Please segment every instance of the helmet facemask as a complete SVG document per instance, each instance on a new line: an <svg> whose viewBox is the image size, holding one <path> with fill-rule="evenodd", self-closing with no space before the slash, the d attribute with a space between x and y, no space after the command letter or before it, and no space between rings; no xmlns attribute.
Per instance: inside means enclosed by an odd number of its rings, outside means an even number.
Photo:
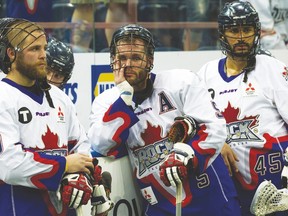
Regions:
<svg viewBox="0 0 288 216"><path fill-rule="evenodd" d="M112 69L121 69L125 63L125 67L140 68L148 72L150 72L153 68L154 49L155 49L153 38L150 32L146 29L142 27L137 25L132 24L120 28L119 30L114 33L111 43L110 50L110 60L111 64L110 65Z"/></svg>
<svg viewBox="0 0 288 216"><path fill-rule="evenodd" d="M239 60L247 61L247 60L256 55L256 51L258 46L259 36L257 36L257 34L256 29L254 25L246 25L238 24L240 25L230 26L226 26L223 31L220 32L220 40L222 48L222 52L223 51L225 55L228 55L234 59L236 58ZM234 40L234 44L230 42Z"/></svg>
<svg viewBox="0 0 288 216"><path fill-rule="evenodd" d="M46 34L43 28L36 24L24 19L10 18L2 18L0 21L0 68L6 75L10 71L11 65L15 60L18 52L21 52L28 47L35 41L39 38ZM15 52L14 59L10 59L7 54L7 49L10 48ZM26 39L30 36L34 38L30 43L24 46ZM43 34L37 34L37 38L35 35L34 32L39 32Z"/></svg>
<svg viewBox="0 0 288 216"><path fill-rule="evenodd" d="M254 58L257 52L259 44L261 25L259 19L258 14L251 4L248 2L235 2L230 3L226 3L223 9L220 13L218 17L218 21L219 27L218 26L219 39L222 51L225 55L229 55L233 58L242 59L249 62L249 59ZM236 28L238 27L238 29L244 31L238 34L239 42L232 46L228 43L228 39L226 32L227 34L227 29ZM242 53L234 51L236 47L240 45L247 46L244 41L251 37L255 37L253 41L249 46L249 50ZM247 35L245 32L245 28L247 28L251 26L254 30L253 35Z"/></svg>
<svg viewBox="0 0 288 216"><path fill-rule="evenodd" d="M132 35L126 36L118 40L115 45L115 55L111 55L111 65L112 69L121 69L122 67L126 67L137 68L142 69L148 72L152 71L153 65L153 56L149 54L148 47L147 45L141 38L133 37L134 35L130 34Z"/></svg>

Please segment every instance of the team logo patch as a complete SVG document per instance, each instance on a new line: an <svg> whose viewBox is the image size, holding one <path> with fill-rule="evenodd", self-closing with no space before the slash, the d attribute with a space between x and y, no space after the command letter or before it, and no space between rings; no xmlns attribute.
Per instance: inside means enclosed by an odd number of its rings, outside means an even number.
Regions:
<svg viewBox="0 0 288 216"><path fill-rule="evenodd" d="M165 159L166 155L168 155L172 148L173 144L169 142L167 137L163 137L161 136L162 132L162 130L161 126L152 126L148 121L147 126L147 127L143 133L141 133L141 136L145 144L144 146L134 148L133 150L135 157L135 163L137 167L137 177L142 178L148 174L159 170L159 164Z"/></svg>
<svg viewBox="0 0 288 216"><path fill-rule="evenodd" d="M287 82L288 80L288 68L286 67L284 67L285 72L284 70L282 73L282 75Z"/></svg>
<svg viewBox="0 0 288 216"><path fill-rule="evenodd" d="M258 132L258 125L259 127L258 121L259 115L253 116L246 116L240 119L239 117L241 112L239 108L233 108L229 102L228 107L224 110L223 114L226 120L227 124L227 130L228 134L226 142L229 144L230 142L246 143L250 141L257 142L261 142L262 140L257 136Z"/></svg>
<svg viewBox="0 0 288 216"><path fill-rule="evenodd" d="M32 119L32 115L30 111L27 107L23 107L19 109L18 112L18 119L20 123L25 124L29 123Z"/></svg>
<svg viewBox="0 0 288 216"><path fill-rule="evenodd" d="M154 194L153 190L150 185L149 187L147 187L143 189L141 189L142 196L152 205L157 204L158 202L155 195Z"/></svg>
<svg viewBox="0 0 288 216"><path fill-rule="evenodd" d="M254 95L255 93L255 87L251 84L253 83L249 83L246 89L245 88L245 92L247 96Z"/></svg>
<svg viewBox="0 0 288 216"><path fill-rule="evenodd" d="M58 122L60 122L64 123L65 122L64 118L64 114L61 108L62 107L58 107L58 115L57 113L58 117Z"/></svg>

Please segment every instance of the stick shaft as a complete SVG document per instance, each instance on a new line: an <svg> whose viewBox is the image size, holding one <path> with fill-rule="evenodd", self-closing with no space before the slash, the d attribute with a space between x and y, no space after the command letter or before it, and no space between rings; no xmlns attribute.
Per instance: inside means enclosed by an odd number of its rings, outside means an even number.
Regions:
<svg viewBox="0 0 288 216"><path fill-rule="evenodd" d="M79 216L84 216L82 206L81 204L76 210L76 215Z"/></svg>
<svg viewBox="0 0 288 216"><path fill-rule="evenodd" d="M176 216L181 216L182 214L182 183L178 183L180 184L177 184L176 189Z"/></svg>

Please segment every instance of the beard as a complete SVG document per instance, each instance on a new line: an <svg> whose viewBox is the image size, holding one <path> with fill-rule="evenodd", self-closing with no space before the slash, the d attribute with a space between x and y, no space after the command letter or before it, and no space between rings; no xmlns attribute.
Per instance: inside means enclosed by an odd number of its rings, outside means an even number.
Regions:
<svg viewBox="0 0 288 216"><path fill-rule="evenodd" d="M27 64L27 61L24 60L23 54L19 53L18 57L17 58L15 64L16 62L16 68L21 74L25 76L31 80L37 80L46 78L47 73L46 72L46 67L44 67L40 68L40 65L34 64Z"/></svg>

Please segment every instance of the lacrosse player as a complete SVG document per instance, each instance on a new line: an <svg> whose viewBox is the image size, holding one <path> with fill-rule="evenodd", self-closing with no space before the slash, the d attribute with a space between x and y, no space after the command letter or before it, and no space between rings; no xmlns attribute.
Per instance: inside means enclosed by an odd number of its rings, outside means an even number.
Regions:
<svg viewBox="0 0 288 216"><path fill-rule="evenodd" d="M220 113L225 117L227 123L226 128L228 135L221 153L228 168L235 181L239 196L242 213L243 216L250 216L250 205L254 194L259 184L265 179L270 180L274 183L276 187L281 188L281 174L283 166L283 152L288 145L288 134L287 130L288 116L288 72L287 67L283 63L268 55L256 55L258 48L261 28L259 20L258 14L249 2L240 2L236 1L225 5L218 17L219 30L219 38L222 50L226 56L208 63L203 66L198 73L205 82L214 101L216 103ZM274 215L287 215L287 212L282 214L280 213Z"/></svg>
<svg viewBox="0 0 288 216"><path fill-rule="evenodd" d="M48 83L56 86L61 89L63 89L68 80L71 78L73 69L75 64L73 52L70 46L58 40L53 37L49 37L48 43L46 51L47 63L47 79ZM110 173L106 171L102 173L102 170L100 170L99 176L95 177L97 180L97 185L95 182L93 189L93 195L91 201L92 206L93 206L91 215L97 215L102 216L106 215L113 208L114 204L110 199L111 187L111 183L112 179ZM76 211L69 209L70 211L68 212L69 216L72 216Z"/></svg>
<svg viewBox="0 0 288 216"><path fill-rule="evenodd" d="M97 160L93 160L90 154L90 146L86 134L77 117L74 106L69 97L57 87L48 85L46 78L46 51L47 43L44 29L40 26L25 19L3 18L0 21L0 68L7 76L0 81L0 165L1 169L0 176L0 215L22 215L37 216L41 215L66 216L69 208L77 209L82 205L86 205L90 198L100 194L94 190L101 180L101 167L97 165ZM93 210L98 206L94 205Z"/></svg>
<svg viewBox="0 0 288 216"><path fill-rule="evenodd" d="M52 84L60 88L61 89L63 89L68 80L71 78L72 73L74 66L75 65L73 52L71 47L64 43L58 40L53 37L50 37L48 43L46 51L47 61L47 79L48 83Z"/></svg>
<svg viewBox="0 0 288 216"><path fill-rule="evenodd" d="M90 116L91 124L87 133L93 149L106 156L118 158L128 154L142 194L145 200L144 207L144 215L155 216L166 216L175 215L176 193L176 187L182 184L180 200L180 207L183 216L204 215L225 216L240 215L240 210L234 186L220 153L222 147L226 137L225 122L223 118L218 118L216 111L210 103L210 96L196 74L184 69L169 70L152 74L154 55L154 42L151 33L140 25L130 24L121 27L114 33L110 48L111 65L116 86L103 92L94 99Z"/></svg>

